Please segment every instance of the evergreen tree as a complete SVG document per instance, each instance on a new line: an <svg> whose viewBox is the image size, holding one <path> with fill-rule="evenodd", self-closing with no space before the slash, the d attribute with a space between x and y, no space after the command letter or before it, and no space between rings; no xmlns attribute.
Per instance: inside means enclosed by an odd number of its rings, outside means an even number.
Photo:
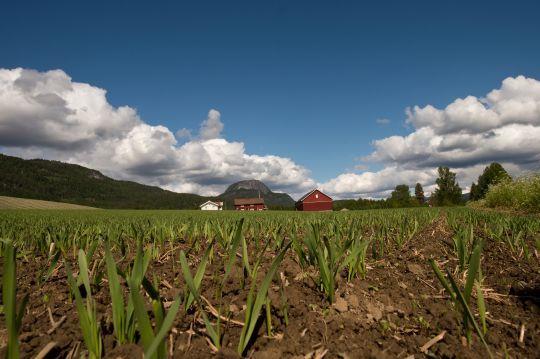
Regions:
<svg viewBox="0 0 540 359"><path fill-rule="evenodd" d="M410 206L412 205L411 196L410 194L408 185L402 184L396 186L394 191L392 191L389 201L392 207L405 207Z"/></svg>
<svg viewBox="0 0 540 359"><path fill-rule="evenodd" d="M456 181L456 174L447 167L439 167L438 170L439 177L436 181L437 186L438 186L434 193L433 197L435 205L441 206L448 205L455 205L461 203L462 199L462 191L459 185Z"/></svg>
<svg viewBox="0 0 540 359"><path fill-rule="evenodd" d="M420 183L416 183L415 190L415 197L419 203L420 204L424 204L425 200L425 197L422 185Z"/></svg>
<svg viewBox="0 0 540 359"><path fill-rule="evenodd" d="M485 168L482 174L478 178L477 185L472 184L476 186L473 194L473 188L471 185L471 200L478 200L484 198L490 186L494 185L503 181L512 179L505 169L498 163L494 162Z"/></svg>
<svg viewBox="0 0 540 359"><path fill-rule="evenodd" d="M470 195L469 199L473 201L478 199L478 187L474 181L471 186L470 193Z"/></svg>

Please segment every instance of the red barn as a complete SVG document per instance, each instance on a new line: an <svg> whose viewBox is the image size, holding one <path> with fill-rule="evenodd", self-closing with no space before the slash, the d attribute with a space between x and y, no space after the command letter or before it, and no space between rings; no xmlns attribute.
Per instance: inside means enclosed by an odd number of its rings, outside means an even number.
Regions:
<svg viewBox="0 0 540 359"><path fill-rule="evenodd" d="M234 199L234 204L235 210L246 211L255 211L266 210L267 208L266 206L263 198L241 198L237 199Z"/></svg>
<svg viewBox="0 0 540 359"><path fill-rule="evenodd" d="M331 211L333 208L333 199L316 188L305 195L296 202L295 206L298 211Z"/></svg>

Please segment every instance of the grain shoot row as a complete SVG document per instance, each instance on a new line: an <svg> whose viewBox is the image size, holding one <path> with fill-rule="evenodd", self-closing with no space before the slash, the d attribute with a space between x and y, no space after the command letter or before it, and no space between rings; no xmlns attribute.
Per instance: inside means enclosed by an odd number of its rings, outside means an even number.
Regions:
<svg viewBox="0 0 540 359"><path fill-rule="evenodd" d="M539 270L540 225L538 218L511 216L462 208L435 209L420 208L336 213L267 212L263 213L204 213L193 211L0 211L3 299L0 320L0 353L11 357L44 355L66 357L144 356L149 358L184 357L211 357L218 353L234 356L334 356L365 357L381 355L482 356L529 356L540 349L537 287Z"/></svg>

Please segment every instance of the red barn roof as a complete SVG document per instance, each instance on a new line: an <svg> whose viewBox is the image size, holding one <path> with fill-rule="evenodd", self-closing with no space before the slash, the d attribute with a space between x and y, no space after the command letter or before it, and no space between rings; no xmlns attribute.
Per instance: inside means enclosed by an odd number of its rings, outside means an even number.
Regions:
<svg viewBox="0 0 540 359"><path fill-rule="evenodd" d="M313 189L313 190L309 192L300 198L296 203L305 201L308 197L316 192L317 192L327 198L325 199L328 201L332 201L332 198L325 194L321 191L317 189ZM324 201L324 199L322 199L319 201Z"/></svg>
<svg viewBox="0 0 540 359"><path fill-rule="evenodd" d="M235 206L240 205L256 205L260 204L264 205L264 199L262 198L241 198L237 199L234 199L234 204Z"/></svg>

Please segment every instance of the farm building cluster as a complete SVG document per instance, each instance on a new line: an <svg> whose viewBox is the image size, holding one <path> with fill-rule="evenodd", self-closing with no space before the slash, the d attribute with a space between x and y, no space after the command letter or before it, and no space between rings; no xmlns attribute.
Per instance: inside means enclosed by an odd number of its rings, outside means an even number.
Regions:
<svg viewBox="0 0 540 359"><path fill-rule="evenodd" d="M320 189L315 189L302 196L295 204L295 209L298 211L331 211L333 207L333 201L331 197L325 194ZM262 211L268 209L263 198L238 198L234 199L234 209L240 211ZM200 210L223 210L223 202L212 201L208 201L200 205Z"/></svg>

